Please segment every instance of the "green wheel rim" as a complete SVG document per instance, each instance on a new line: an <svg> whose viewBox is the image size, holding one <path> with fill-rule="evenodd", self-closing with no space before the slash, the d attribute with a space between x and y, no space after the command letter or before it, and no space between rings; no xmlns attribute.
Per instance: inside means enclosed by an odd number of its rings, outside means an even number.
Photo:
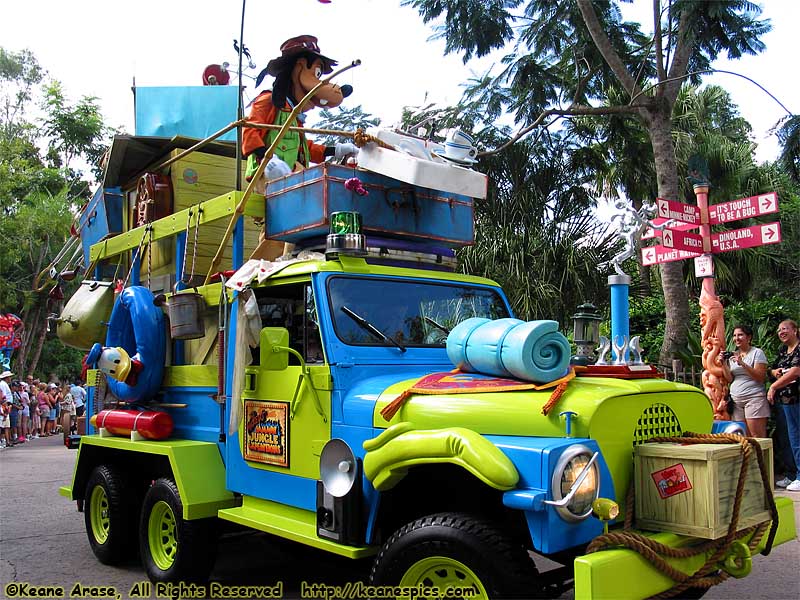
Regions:
<svg viewBox="0 0 800 600"><path fill-rule="evenodd" d="M178 547L178 541L176 535L176 519L170 506L165 501L158 501L152 508L148 522L148 538L150 553L155 564L159 569L166 571L173 565Z"/></svg>
<svg viewBox="0 0 800 600"><path fill-rule="evenodd" d="M489 600L489 596L477 575L468 567L455 559L439 556L434 556L417 561L406 571L399 583L400 586L419 586L435 588L443 590L449 587L466 588L471 588L475 590L476 595L469 597L473 599Z"/></svg>
<svg viewBox="0 0 800 600"><path fill-rule="evenodd" d="M96 485L93 489L91 494L89 506L91 529L93 535L98 544L105 544L108 539L110 527L109 508L109 502L104 488L100 485Z"/></svg>

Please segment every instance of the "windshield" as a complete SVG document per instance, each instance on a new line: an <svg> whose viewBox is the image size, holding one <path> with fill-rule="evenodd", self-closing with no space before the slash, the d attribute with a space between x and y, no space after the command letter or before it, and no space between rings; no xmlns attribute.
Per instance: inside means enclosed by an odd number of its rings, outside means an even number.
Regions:
<svg viewBox="0 0 800 600"><path fill-rule="evenodd" d="M336 336L343 342L350 345L399 346L421 346L444 347L448 330L469 317L504 318L509 316L504 300L496 291L487 288L449 283L439 283L392 279L337 277L329 279L328 290ZM380 335L370 330L371 326L388 339L381 339Z"/></svg>

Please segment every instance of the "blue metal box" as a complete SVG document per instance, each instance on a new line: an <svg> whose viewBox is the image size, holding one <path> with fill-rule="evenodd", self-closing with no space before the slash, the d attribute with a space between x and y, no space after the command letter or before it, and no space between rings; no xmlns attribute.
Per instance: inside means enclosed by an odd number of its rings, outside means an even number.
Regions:
<svg viewBox="0 0 800 600"><path fill-rule="evenodd" d="M89 254L92 245L101 241L112 235L121 234L123 223L123 195L120 188L98 188L92 199L80 215L79 220L80 233L85 265L90 265Z"/></svg>
<svg viewBox="0 0 800 600"><path fill-rule="evenodd" d="M328 232L330 214L339 211L358 211L362 216L364 231L369 242L370 235L437 244L441 246L458 247L472 244L474 240L473 217L473 201L470 197L418 187L365 170L324 163L269 183L266 198L266 234L268 238L295 243L325 236ZM345 181L356 176L370 194L361 196L345 188Z"/></svg>

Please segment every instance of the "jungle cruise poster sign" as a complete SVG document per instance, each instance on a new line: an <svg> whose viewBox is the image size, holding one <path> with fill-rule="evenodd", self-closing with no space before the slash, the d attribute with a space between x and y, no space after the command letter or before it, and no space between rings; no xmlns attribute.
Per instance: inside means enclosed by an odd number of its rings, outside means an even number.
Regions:
<svg viewBox="0 0 800 600"><path fill-rule="evenodd" d="M244 444L244 456L245 460L281 467L289 468L289 421L287 417L289 410L289 402L247 400L245 404L245 414L247 415Z"/></svg>

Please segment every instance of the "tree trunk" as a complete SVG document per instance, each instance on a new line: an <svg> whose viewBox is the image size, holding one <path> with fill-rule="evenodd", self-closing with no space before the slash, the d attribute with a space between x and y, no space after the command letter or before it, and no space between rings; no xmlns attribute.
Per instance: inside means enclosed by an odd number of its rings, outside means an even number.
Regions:
<svg viewBox="0 0 800 600"><path fill-rule="evenodd" d="M34 331L32 331L32 340L35 331L36 346L35 344L34 352L29 364L29 372L33 373L38 365L39 360L47 333L47 320L41 319L34 325Z"/></svg>
<svg viewBox="0 0 800 600"><path fill-rule="evenodd" d="M32 342L34 332L31 325L40 321L42 309L41 304L38 300L33 305L23 310L21 317L25 326L22 338L22 342L16 353L15 362L15 369L18 374L22 378L33 372L27 369L29 363L28 359Z"/></svg>
<svg viewBox="0 0 800 600"><path fill-rule="evenodd" d="M665 305L666 319L664 338L659 357L660 364L669 364L677 351L686 347L689 321L688 296L683 275L683 260L660 264L661 279ZM670 109L665 101L658 106L642 114L652 142L659 197L678 200L679 188L675 150L671 134L672 127Z"/></svg>

